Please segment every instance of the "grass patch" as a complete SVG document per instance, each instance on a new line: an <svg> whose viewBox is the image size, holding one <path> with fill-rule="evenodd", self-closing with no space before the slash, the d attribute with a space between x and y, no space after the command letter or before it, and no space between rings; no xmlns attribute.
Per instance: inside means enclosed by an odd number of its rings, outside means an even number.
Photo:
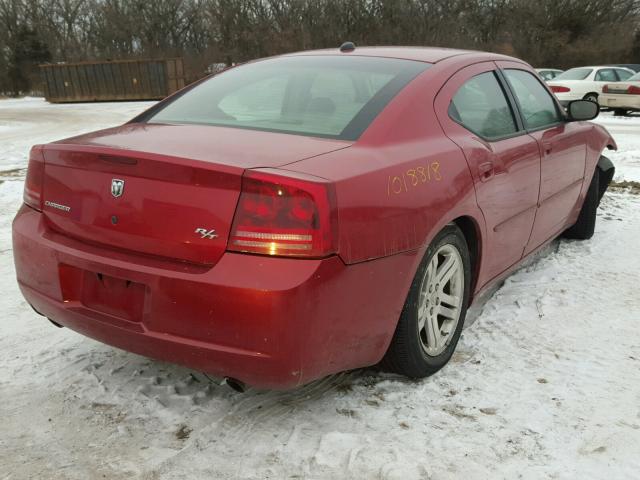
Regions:
<svg viewBox="0 0 640 480"><path fill-rule="evenodd" d="M634 194L640 194L640 182L634 181L626 181L618 182L612 181L608 188L616 190L624 190L629 191Z"/></svg>

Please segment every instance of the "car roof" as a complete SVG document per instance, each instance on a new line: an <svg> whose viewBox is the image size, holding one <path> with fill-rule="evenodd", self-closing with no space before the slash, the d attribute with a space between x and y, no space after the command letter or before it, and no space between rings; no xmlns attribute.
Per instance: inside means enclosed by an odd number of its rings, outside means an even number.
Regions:
<svg viewBox="0 0 640 480"><path fill-rule="evenodd" d="M325 55L344 55L393 58L435 63L452 57L466 55L474 55L480 60L505 60L523 62L521 60L501 54L479 51L432 47L424 47L410 46L406 47L390 46L382 46L378 47L356 47L353 51L341 52L339 48L304 51L296 52L284 55L288 56Z"/></svg>
<svg viewBox="0 0 640 480"><path fill-rule="evenodd" d="M611 64L611 66L628 68L631 69L636 68L640 68L640 64L628 63L626 64Z"/></svg>
<svg viewBox="0 0 640 480"><path fill-rule="evenodd" d="M633 71L627 67L620 66L616 65L599 65L597 66L588 66L572 67L571 69L587 68L592 69L613 68L617 68L625 70L628 70Z"/></svg>

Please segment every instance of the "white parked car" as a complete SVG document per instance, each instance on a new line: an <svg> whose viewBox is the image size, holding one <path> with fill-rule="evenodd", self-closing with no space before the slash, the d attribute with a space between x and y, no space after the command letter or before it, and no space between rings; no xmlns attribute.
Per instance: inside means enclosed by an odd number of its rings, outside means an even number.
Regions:
<svg viewBox="0 0 640 480"><path fill-rule="evenodd" d="M636 73L633 70L621 67L605 66L590 66L584 67L573 68L564 72L548 83L549 86L563 105L567 105L570 101L582 99L597 102L604 86L609 83L623 81L628 79Z"/></svg>
<svg viewBox="0 0 640 480"><path fill-rule="evenodd" d="M563 73L563 70L551 68L536 68L536 70L540 77L546 82L553 80L555 78L562 73Z"/></svg>
<svg viewBox="0 0 640 480"><path fill-rule="evenodd" d="M640 111L640 73L638 73L629 78L624 82L613 83L604 85L603 92L598 99L599 104L603 107L614 109L615 115L625 115L630 111Z"/></svg>

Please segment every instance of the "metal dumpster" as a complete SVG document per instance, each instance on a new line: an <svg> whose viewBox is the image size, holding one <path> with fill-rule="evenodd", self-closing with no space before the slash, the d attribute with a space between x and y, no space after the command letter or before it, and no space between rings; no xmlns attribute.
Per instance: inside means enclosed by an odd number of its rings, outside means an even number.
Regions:
<svg viewBox="0 0 640 480"><path fill-rule="evenodd" d="M103 62L84 62L40 65L44 86L45 98L50 102L81 102L161 99L185 86L183 62L181 58L153 60L123 60Z"/></svg>

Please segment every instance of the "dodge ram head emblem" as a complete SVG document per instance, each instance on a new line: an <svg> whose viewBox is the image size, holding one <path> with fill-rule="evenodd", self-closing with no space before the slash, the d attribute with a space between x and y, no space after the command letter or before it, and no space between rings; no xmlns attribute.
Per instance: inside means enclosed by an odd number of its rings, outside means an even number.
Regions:
<svg viewBox="0 0 640 480"><path fill-rule="evenodd" d="M112 196L116 198L120 197L123 193L124 187L124 180L117 179L113 178L111 184L111 192Z"/></svg>

